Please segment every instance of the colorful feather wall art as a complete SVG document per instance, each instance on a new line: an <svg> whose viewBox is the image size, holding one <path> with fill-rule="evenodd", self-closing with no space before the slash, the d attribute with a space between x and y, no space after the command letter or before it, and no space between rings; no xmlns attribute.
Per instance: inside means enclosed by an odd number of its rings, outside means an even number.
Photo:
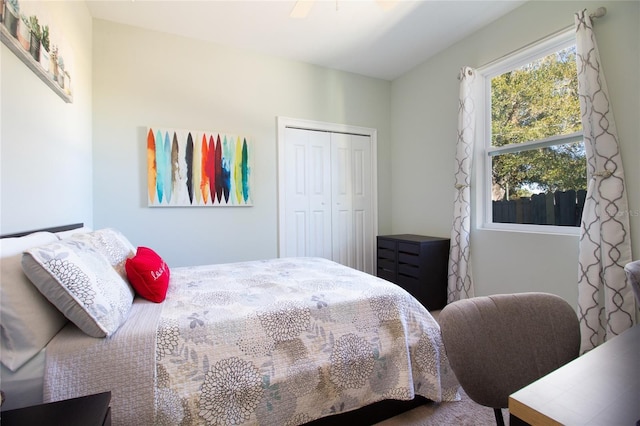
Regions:
<svg viewBox="0 0 640 426"><path fill-rule="evenodd" d="M147 183L148 206L252 206L251 165L254 156L249 138L215 132L182 130L148 127L147 132Z"/></svg>

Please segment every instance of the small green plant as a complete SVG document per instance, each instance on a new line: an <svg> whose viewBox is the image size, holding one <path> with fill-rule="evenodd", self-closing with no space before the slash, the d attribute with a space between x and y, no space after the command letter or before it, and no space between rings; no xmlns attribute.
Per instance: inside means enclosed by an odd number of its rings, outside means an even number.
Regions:
<svg viewBox="0 0 640 426"><path fill-rule="evenodd" d="M38 21L38 20L37 16L33 15L29 18L29 27L31 32L36 40L39 42L42 40L42 29Z"/></svg>
<svg viewBox="0 0 640 426"><path fill-rule="evenodd" d="M6 4L10 7L16 16L19 16L20 7L19 2L18 0L6 0Z"/></svg>
<svg viewBox="0 0 640 426"><path fill-rule="evenodd" d="M44 25L42 28L42 32L41 43L43 48L48 52L50 51L49 25Z"/></svg>

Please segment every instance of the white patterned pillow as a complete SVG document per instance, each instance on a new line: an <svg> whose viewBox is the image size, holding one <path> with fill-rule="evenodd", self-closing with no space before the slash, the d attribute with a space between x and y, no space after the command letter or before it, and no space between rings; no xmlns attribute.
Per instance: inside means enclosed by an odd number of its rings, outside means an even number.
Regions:
<svg viewBox="0 0 640 426"><path fill-rule="evenodd" d="M104 228L97 231L76 233L72 234L68 239L72 240L85 242L104 256L123 279L127 280L125 265L127 258L134 256L137 250L120 231L112 228Z"/></svg>
<svg viewBox="0 0 640 426"><path fill-rule="evenodd" d="M43 295L52 303L71 321L87 334L94 337L106 337L114 333L126 319L133 302L134 293L130 286L117 273L106 258L88 244L82 241L67 239L28 250L23 254L22 263L24 272Z"/></svg>

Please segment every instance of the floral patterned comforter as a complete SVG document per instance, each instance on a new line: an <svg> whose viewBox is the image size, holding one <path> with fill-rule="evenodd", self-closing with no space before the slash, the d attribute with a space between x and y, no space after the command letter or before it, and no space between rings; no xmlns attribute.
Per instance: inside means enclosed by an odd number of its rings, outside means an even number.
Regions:
<svg viewBox="0 0 640 426"><path fill-rule="evenodd" d="M316 258L287 258L228 264L174 268L157 330L156 358L155 425L299 425L321 417L352 410L383 399L410 399L418 394L435 401L456 399L458 386L445 354L438 325L426 309L402 289L386 281L324 259Z"/></svg>

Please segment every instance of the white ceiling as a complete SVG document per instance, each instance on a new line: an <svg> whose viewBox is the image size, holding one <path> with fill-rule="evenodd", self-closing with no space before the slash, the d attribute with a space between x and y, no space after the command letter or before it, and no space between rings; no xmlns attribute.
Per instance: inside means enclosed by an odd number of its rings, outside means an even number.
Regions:
<svg viewBox="0 0 640 426"><path fill-rule="evenodd" d="M228 46L378 78L392 80L439 52L524 3L526 0L473 0L469 1L401 0L315 0L306 18L294 19L289 16L296 0L128 0L86 0L92 17L154 30L209 41Z"/></svg>

